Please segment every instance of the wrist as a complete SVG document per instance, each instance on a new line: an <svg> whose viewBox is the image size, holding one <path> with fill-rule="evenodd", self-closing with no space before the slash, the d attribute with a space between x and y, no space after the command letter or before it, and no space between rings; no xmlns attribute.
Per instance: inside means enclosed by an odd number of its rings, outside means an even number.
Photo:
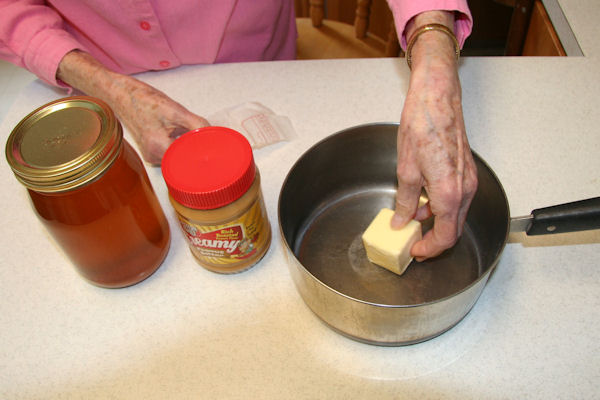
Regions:
<svg viewBox="0 0 600 400"><path fill-rule="evenodd" d="M411 19L407 25L406 34L409 39L407 51L407 63L412 70L414 64L419 65L425 63L429 65L432 60L443 63L446 68L453 59L455 65L460 53L459 44L454 34L454 20L455 16L453 12L443 11L428 11L420 14Z"/></svg>
<svg viewBox="0 0 600 400"><path fill-rule="evenodd" d="M408 21L405 30L406 38L410 39L416 30L420 27L429 24L440 24L445 26L449 29L454 33L454 28L455 16L454 12L446 11L427 11L429 12L424 12L417 15Z"/></svg>
<svg viewBox="0 0 600 400"><path fill-rule="evenodd" d="M59 64L56 77L60 80L72 87L90 96L99 97L110 104L114 94L114 87L116 82L120 80L124 76L108 69L88 53L78 50L73 50L65 55Z"/></svg>
<svg viewBox="0 0 600 400"><path fill-rule="evenodd" d="M87 95L102 99L104 101L113 108L117 115L121 114L122 108L127 106L127 102L130 97L129 94L135 90L137 80L128 76L111 71L89 54L78 50L74 50L66 54L60 62L57 72L57 78L72 87Z"/></svg>
<svg viewBox="0 0 600 400"><path fill-rule="evenodd" d="M417 32L418 36L412 41L412 45L407 52L407 62L410 68L413 73L423 67L433 68L438 67L453 70L457 69L457 63L459 56L459 52L457 42L451 36L446 33L434 30L429 30L425 31L421 30Z"/></svg>

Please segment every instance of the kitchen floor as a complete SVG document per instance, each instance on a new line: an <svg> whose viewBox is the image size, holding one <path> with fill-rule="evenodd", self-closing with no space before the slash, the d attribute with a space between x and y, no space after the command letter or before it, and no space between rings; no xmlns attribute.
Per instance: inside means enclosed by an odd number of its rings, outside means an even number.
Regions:
<svg viewBox="0 0 600 400"><path fill-rule="evenodd" d="M23 87L35 79L36 79L35 75L4 60L0 60L0 98L4 99L0 103L0 121L2 121L16 98Z"/></svg>

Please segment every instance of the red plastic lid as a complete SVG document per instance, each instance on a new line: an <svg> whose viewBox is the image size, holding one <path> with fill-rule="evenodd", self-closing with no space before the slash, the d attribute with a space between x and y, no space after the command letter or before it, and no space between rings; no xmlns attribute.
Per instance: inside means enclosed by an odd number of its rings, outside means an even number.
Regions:
<svg viewBox="0 0 600 400"><path fill-rule="evenodd" d="M170 194L175 201L189 208L202 209L212 209L224 206L240 198L250 187L254 180L256 171L251 146L245 137L236 131L221 127L208 127L197 129L184 134L174 141L167 150L162 160L162 173Z"/></svg>

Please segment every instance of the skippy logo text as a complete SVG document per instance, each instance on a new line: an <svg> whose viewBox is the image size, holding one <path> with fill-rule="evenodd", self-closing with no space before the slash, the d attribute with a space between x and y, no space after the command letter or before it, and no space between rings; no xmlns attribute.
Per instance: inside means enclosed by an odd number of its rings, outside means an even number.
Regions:
<svg viewBox="0 0 600 400"><path fill-rule="evenodd" d="M235 251L238 246L241 242L241 240L230 241L226 240L217 240L203 239L195 237L191 237L190 240L192 244L198 247L204 248L215 249L226 249L226 252L230 254Z"/></svg>
<svg viewBox="0 0 600 400"><path fill-rule="evenodd" d="M202 232L196 227L188 224L182 223L185 231L191 244L200 249L204 249L214 251L223 251L230 255L234 254L243 253L241 244L244 240L244 228L240 225L229 226L207 232Z"/></svg>

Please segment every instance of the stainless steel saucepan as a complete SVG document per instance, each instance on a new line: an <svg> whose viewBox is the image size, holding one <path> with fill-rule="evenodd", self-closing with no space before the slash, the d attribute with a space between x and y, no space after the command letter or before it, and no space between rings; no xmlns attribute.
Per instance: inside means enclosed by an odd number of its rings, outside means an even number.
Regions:
<svg viewBox="0 0 600 400"><path fill-rule="evenodd" d="M511 230L526 230L528 234L542 234L600 228L600 198L543 209L535 210L530 217L511 219L507 199L501 184L491 169L478 155L474 153L478 171L479 187L470 209L463 234L455 246L434 259L411 265L401 277L368 262L360 235L382 207L394 208L396 187L396 146L397 124L380 123L353 127L330 136L313 146L294 165L285 180L280 193L278 208L279 225L288 256L290 273L302 298L313 312L336 331L357 340L374 344L395 346L421 342L441 334L455 325L466 315L476 302L499 259Z"/></svg>

